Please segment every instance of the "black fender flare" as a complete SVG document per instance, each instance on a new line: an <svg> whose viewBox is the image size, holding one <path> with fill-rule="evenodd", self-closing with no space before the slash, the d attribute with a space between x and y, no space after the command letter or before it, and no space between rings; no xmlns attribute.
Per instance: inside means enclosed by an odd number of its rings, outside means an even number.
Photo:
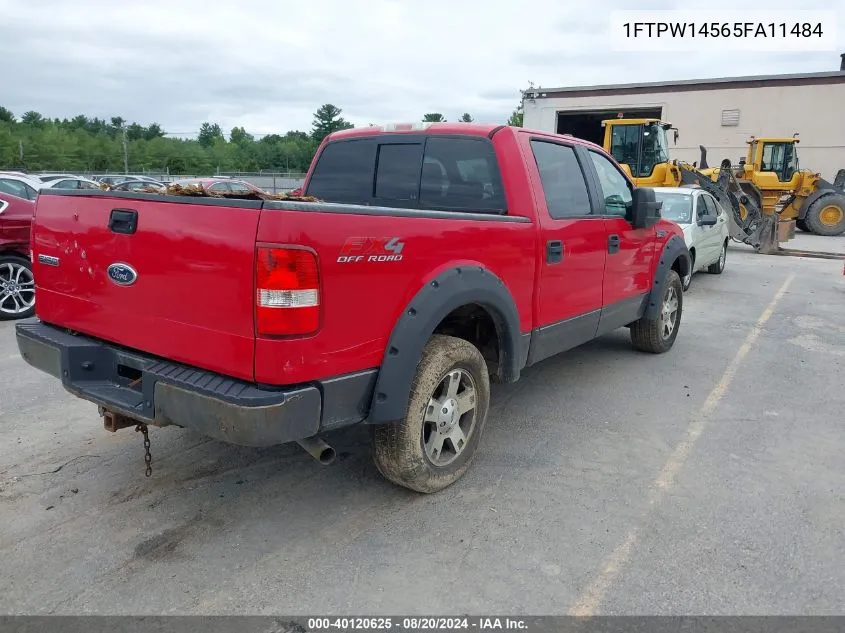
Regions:
<svg viewBox="0 0 845 633"><path fill-rule="evenodd" d="M691 259L689 251L683 238L673 234L664 246L655 271L651 290L648 297L644 313L644 317L651 319L657 318L662 301L662 295L668 274L676 260L680 259L681 277L685 276L691 270Z"/></svg>
<svg viewBox="0 0 845 633"><path fill-rule="evenodd" d="M832 184L822 179L817 181L817 189L811 194L805 198L799 210L798 217L799 220L804 220L812 204L825 195L833 194L838 192Z"/></svg>
<svg viewBox="0 0 845 633"><path fill-rule="evenodd" d="M412 384L423 349L440 322L453 310L467 304L478 304L490 314L496 327L499 346L499 379L504 382L515 382L519 377L523 361L519 314L511 294L500 278L490 271L478 265L456 266L439 274L419 290L403 311L391 333L375 387L367 423L376 424L395 422L404 419Z"/></svg>

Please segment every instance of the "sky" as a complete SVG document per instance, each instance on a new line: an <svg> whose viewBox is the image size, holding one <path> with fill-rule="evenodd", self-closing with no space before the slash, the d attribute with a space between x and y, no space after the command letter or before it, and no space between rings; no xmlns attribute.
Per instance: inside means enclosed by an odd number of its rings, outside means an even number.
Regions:
<svg viewBox="0 0 845 633"><path fill-rule="evenodd" d="M759 20L772 8L835 10L840 16L836 51L723 53L621 52L611 49L610 11L633 8L629 0L305 0L185 0L128 2L91 0L0 0L0 103L19 116L28 109L59 118L83 114L105 118L117 116L146 125L157 121L170 135L194 136L203 121L219 123L225 132L238 125L255 135L310 129L315 109L331 102L355 125L416 121L428 112L441 112L451 121L468 111L477 121L504 123L530 81L545 87L839 70L839 52L845 52L845 0L723 3L722 8L760 6ZM719 4L655 0L636 9L703 9L719 20Z"/></svg>

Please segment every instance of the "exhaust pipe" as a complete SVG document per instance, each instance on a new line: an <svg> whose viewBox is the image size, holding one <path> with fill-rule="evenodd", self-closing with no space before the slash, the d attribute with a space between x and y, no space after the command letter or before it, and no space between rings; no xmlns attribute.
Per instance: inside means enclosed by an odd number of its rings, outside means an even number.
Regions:
<svg viewBox="0 0 845 633"><path fill-rule="evenodd" d="M298 444L316 460L322 465L327 466L331 464L335 459L336 455L335 450L324 441L316 436L297 440Z"/></svg>

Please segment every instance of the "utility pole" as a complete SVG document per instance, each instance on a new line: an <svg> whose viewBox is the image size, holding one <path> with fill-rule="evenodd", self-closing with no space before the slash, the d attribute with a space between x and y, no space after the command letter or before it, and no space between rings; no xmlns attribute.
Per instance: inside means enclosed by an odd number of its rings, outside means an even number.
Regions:
<svg viewBox="0 0 845 633"><path fill-rule="evenodd" d="M23 166L24 155L24 151L23 144L22 140L19 140L19 154L21 166Z"/></svg>
<svg viewBox="0 0 845 633"><path fill-rule="evenodd" d="M127 132L125 124L122 127L122 140L124 160L124 173L128 175L128 153Z"/></svg>

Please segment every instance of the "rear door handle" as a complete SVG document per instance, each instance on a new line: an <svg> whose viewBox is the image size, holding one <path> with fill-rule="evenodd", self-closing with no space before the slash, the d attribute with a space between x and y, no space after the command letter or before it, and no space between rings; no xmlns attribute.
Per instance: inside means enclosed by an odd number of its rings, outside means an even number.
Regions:
<svg viewBox="0 0 845 633"><path fill-rule="evenodd" d="M563 258L563 243L559 240L552 240L547 242L547 263L552 264L560 263Z"/></svg>
<svg viewBox="0 0 845 633"><path fill-rule="evenodd" d="M134 234L137 229L137 225L138 215L136 210L126 209L113 209L110 214L109 223L109 228L113 233L128 234Z"/></svg>
<svg viewBox="0 0 845 633"><path fill-rule="evenodd" d="M619 236L615 234L608 237L608 253L613 254L619 252L620 240Z"/></svg>

